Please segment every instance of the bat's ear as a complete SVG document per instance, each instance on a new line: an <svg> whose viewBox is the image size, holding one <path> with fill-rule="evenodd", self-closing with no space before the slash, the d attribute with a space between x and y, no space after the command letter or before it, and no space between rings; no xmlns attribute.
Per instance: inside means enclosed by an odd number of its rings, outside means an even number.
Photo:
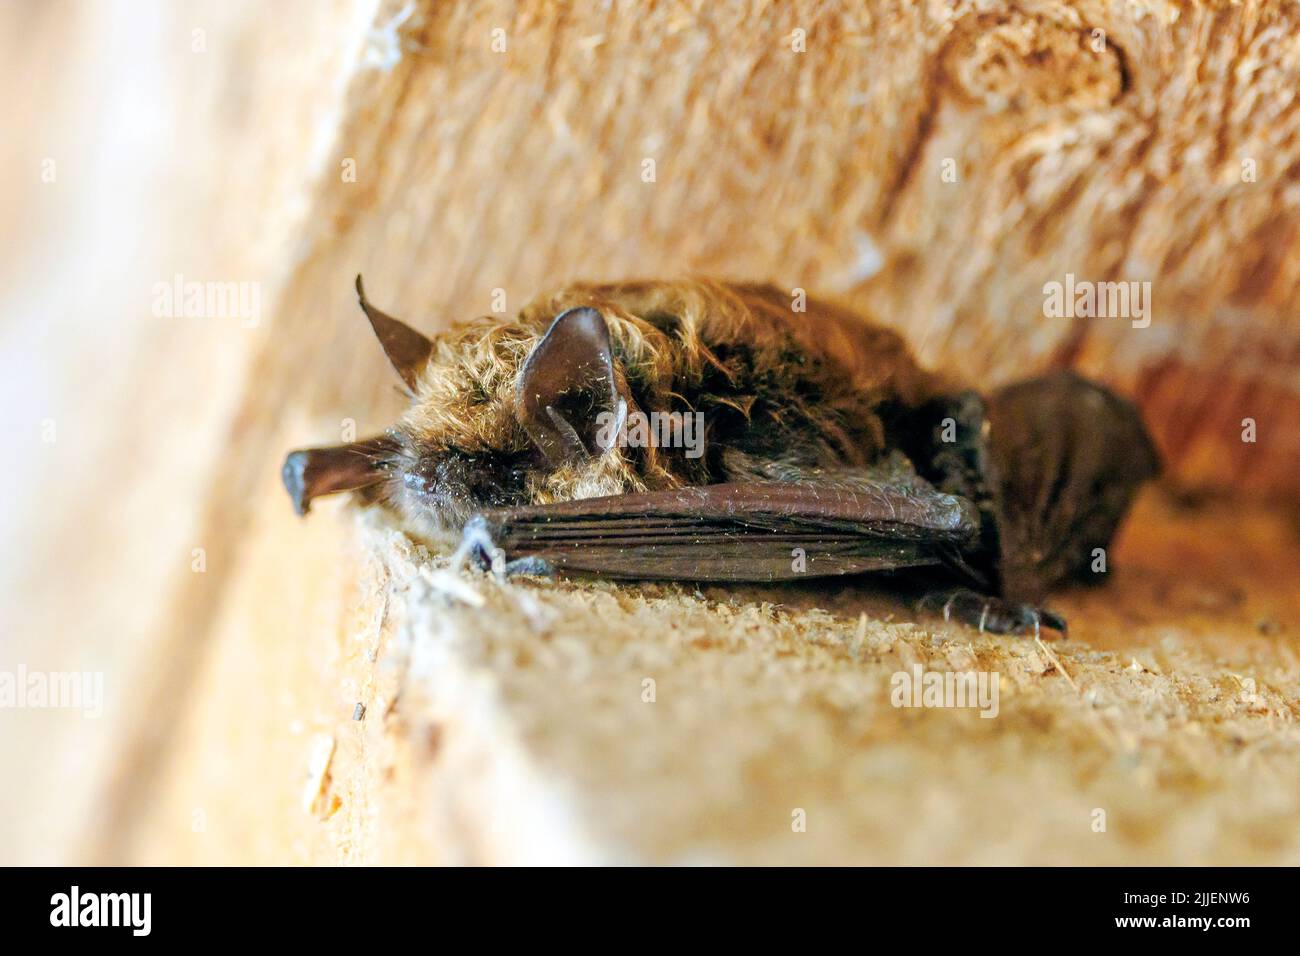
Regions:
<svg viewBox="0 0 1300 956"><path fill-rule="evenodd" d="M570 309L560 314L526 360L520 372L516 392L516 416L534 442L554 466L587 458L591 453L604 451L597 442L604 414L617 414L618 397L609 331L603 315L591 306Z"/></svg>
<svg viewBox="0 0 1300 956"><path fill-rule="evenodd" d="M422 334L371 305L364 292L362 278L359 274L356 279L356 287L360 304L388 358L407 386L414 392L417 385L420 373L427 364L433 349L433 343Z"/></svg>

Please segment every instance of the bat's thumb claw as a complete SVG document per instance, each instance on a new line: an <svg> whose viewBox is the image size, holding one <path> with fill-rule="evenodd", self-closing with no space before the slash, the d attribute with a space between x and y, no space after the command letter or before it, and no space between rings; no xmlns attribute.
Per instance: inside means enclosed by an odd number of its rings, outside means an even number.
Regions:
<svg viewBox="0 0 1300 956"><path fill-rule="evenodd" d="M487 529L486 521L482 515L474 515L465 524L460 544L450 558L451 569L456 570L468 564L480 570L486 570L492 567L493 554L498 550Z"/></svg>

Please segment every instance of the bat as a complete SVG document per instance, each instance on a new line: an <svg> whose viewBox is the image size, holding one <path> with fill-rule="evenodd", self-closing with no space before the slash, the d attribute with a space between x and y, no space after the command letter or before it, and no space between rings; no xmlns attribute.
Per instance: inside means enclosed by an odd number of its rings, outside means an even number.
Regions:
<svg viewBox="0 0 1300 956"><path fill-rule="evenodd" d="M576 284L536 298L513 318L487 317L463 322L432 339L371 305L359 275L355 283L360 305L412 402L388 432L359 442L291 451L281 473L296 511L305 515L316 497L345 492L391 510L416 537L461 536L461 554L510 557L509 572L594 574L613 578L732 582L763 582L873 572L947 578L960 587L941 593L944 613L996 633L1023 633L1066 623L1041 603L1059 584L1086 579L1097 549L1107 549L1139 486L1160 471L1159 455L1133 404L1068 370L1055 371L982 394L916 364L901 336L839 306L810 299L798 303L771 285L703 280Z"/></svg>

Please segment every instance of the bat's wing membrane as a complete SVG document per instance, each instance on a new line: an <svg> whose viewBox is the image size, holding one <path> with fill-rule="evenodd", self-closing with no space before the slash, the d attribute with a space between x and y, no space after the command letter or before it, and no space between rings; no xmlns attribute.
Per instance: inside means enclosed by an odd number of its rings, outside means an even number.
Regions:
<svg viewBox="0 0 1300 956"><path fill-rule="evenodd" d="M597 573L607 577L712 581L769 581L948 563L979 534L979 516L973 504L964 498L941 493L923 484L896 485L858 481L850 487L835 484L756 482L700 486L481 512L482 526L509 558L536 556L558 569Z"/></svg>

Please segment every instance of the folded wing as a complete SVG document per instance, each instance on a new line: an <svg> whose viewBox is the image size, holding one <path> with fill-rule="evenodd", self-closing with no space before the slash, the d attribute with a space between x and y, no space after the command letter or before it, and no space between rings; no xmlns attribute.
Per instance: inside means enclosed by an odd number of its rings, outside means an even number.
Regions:
<svg viewBox="0 0 1300 956"><path fill-rule="evenodd" d="M977 536L979 517L968 500L923 486L856 482L850 488L838 483L761 483L698 486L482 512L479 520L508 558L537 556L558 568L620 578L713 581L770 581L952 563Z"/></svg>

